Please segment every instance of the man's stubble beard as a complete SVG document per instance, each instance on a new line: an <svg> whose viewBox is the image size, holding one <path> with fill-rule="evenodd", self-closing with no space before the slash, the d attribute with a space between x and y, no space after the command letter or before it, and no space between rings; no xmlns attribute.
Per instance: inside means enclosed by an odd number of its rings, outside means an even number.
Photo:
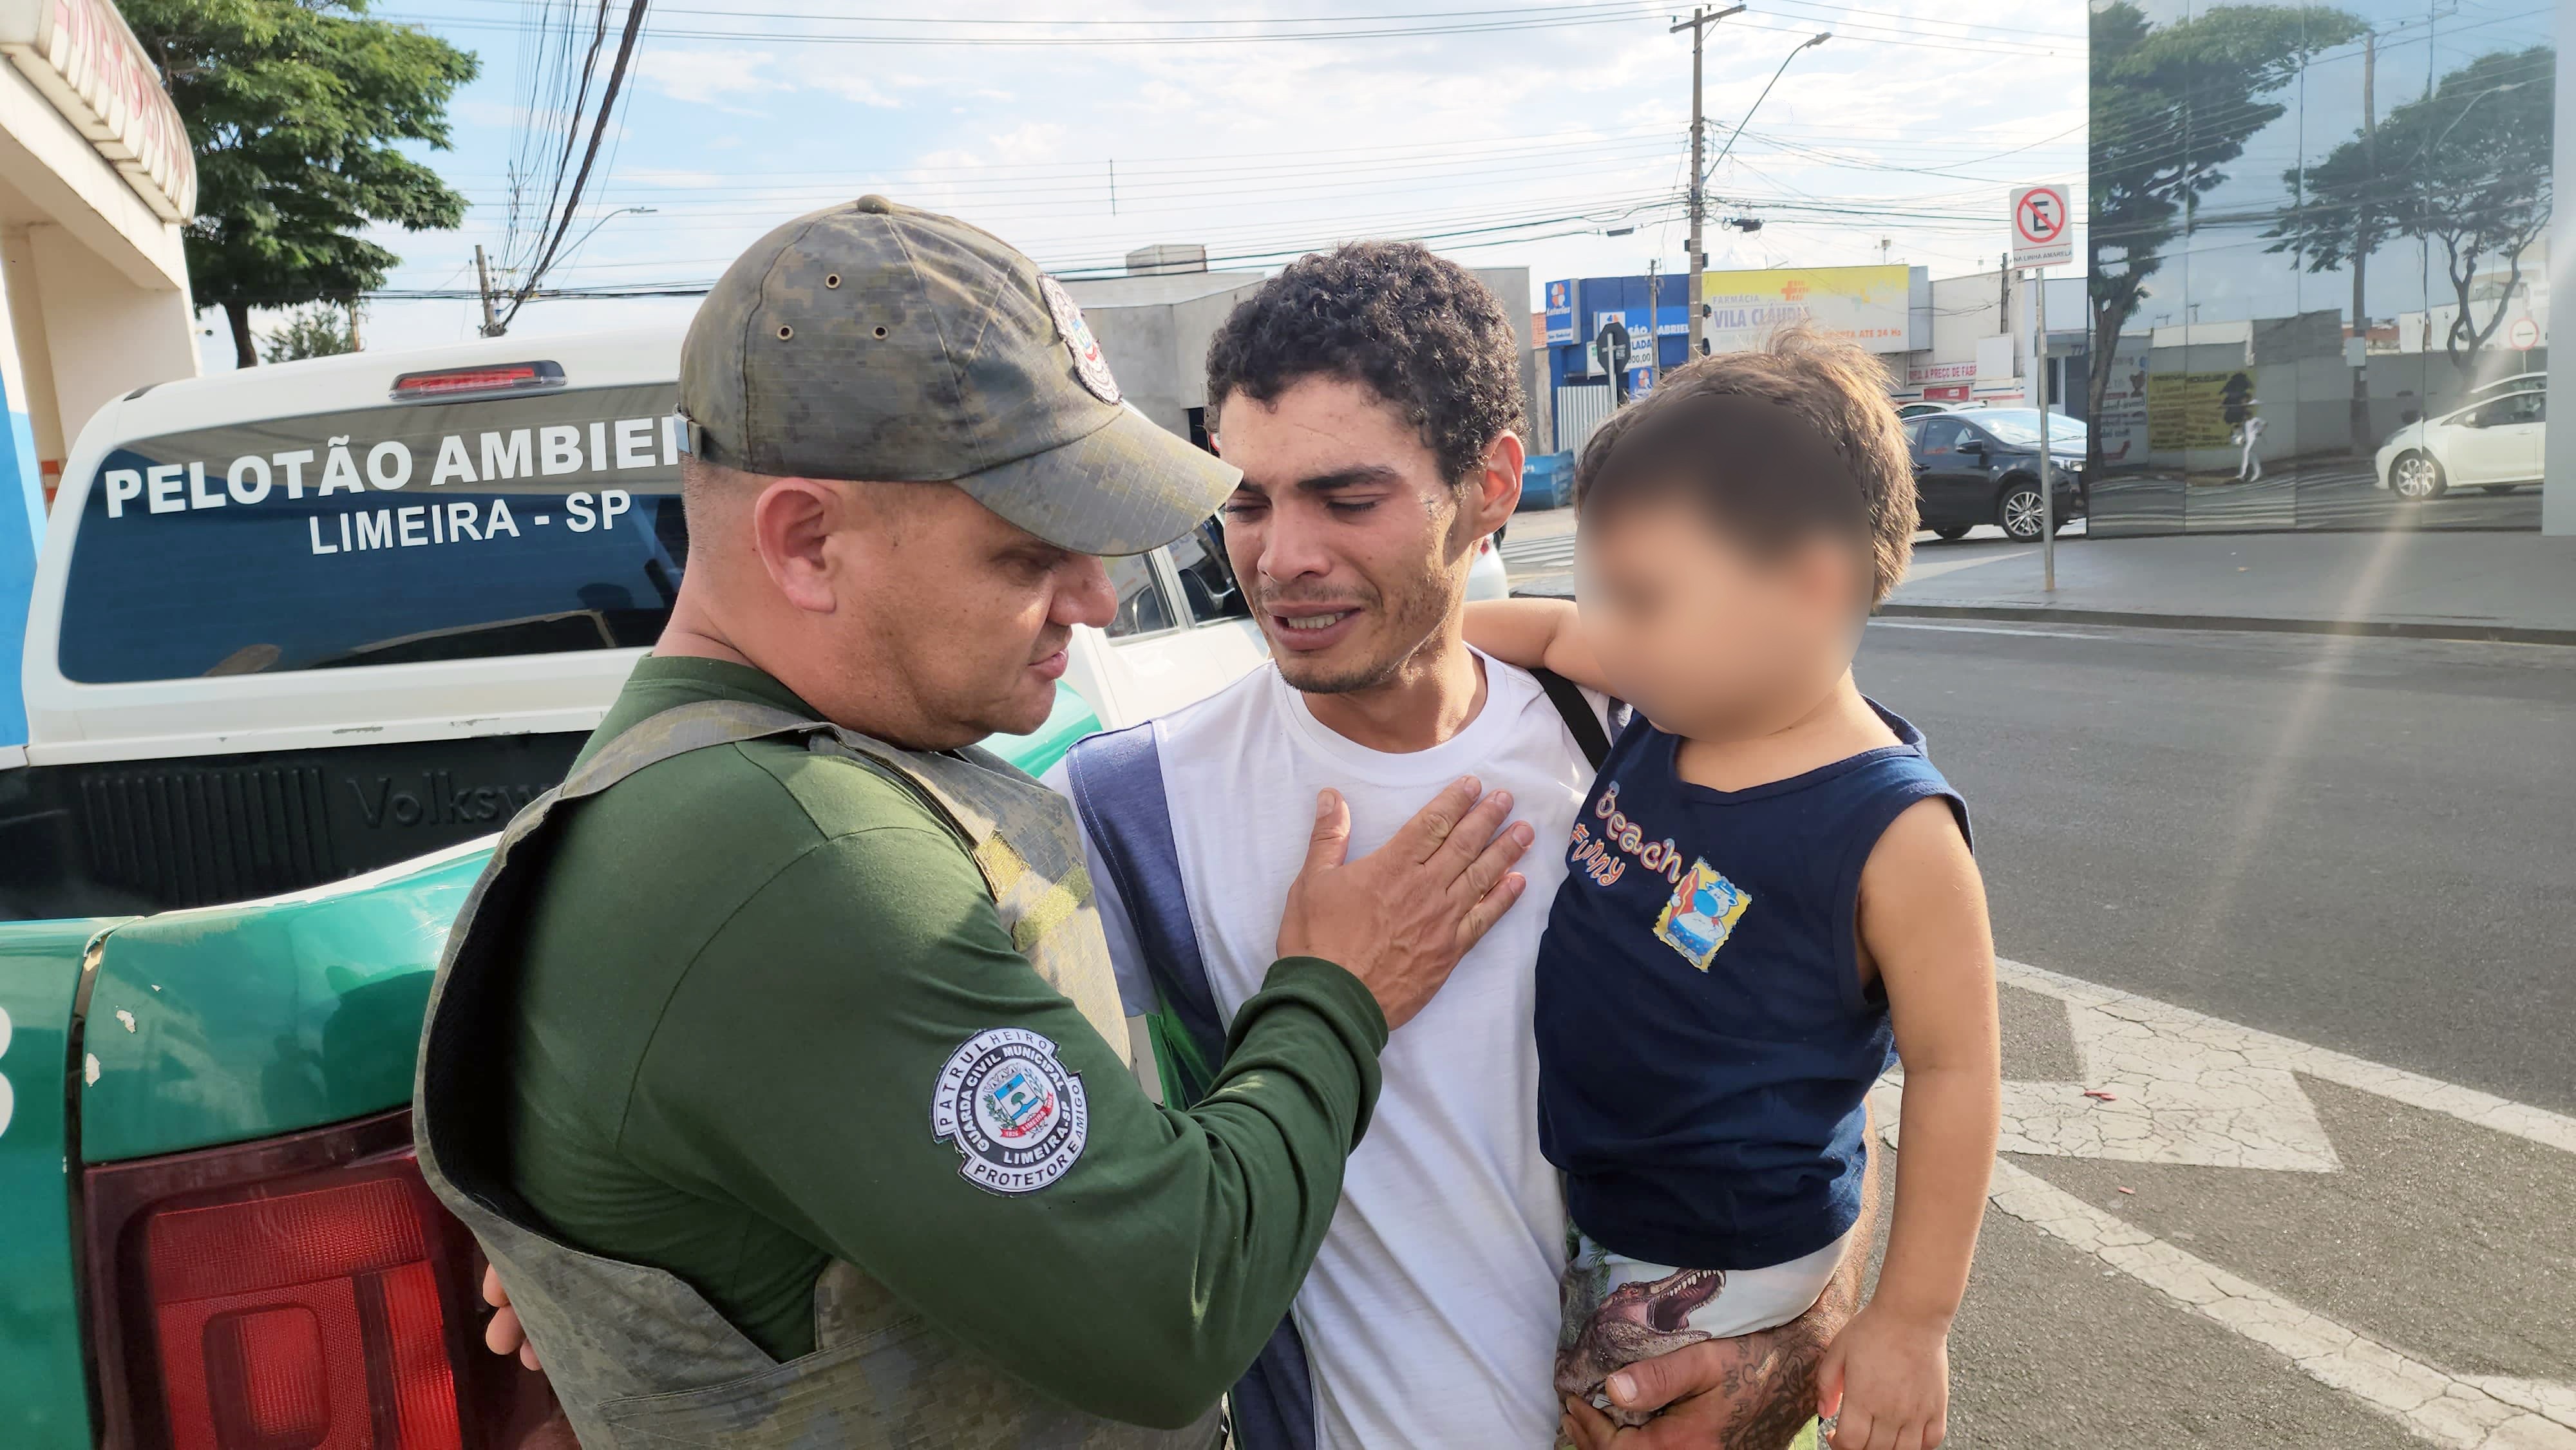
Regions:
<svg viewBox="0 0 2576 1450"><path fill-rule="evenodd" d="M1455 580L1435 572L1415 577L1414 586L1391 600L1382 595L1379 602L1387 639L1403 641L1380 658L1335 668L1326 662L1274 649L1273 657L1285 682L1301 692L1312 694L1347 694L1389 685L1440 631L1463 593L1463 575Z"/></svg>

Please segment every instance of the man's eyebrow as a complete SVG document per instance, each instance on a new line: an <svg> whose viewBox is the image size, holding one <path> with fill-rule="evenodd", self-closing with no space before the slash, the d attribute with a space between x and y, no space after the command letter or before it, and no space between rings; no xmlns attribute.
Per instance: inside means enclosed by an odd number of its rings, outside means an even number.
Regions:
<svg viewBox="0 0 2576 1450"><path fill-rule="evenodd" d="M1353 467L1307 477L1297 481L1293 487L1308 493L1323 493L1358 487L1397 485L1404 481L1400 470L1384 465L1359 465Z"/></svg>

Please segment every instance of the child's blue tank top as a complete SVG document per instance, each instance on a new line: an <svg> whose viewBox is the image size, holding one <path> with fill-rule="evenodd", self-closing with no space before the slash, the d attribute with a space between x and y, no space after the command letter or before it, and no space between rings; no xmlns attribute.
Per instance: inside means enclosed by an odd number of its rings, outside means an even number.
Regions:
<svg viewBox="0 0 2576 1450"><path fill-rule="evenodd" d="M1872 702L1899 741L1788 779L1733 792L1690 785L1676 775L1677 739L1637 717L1616 741L1570 834L1568 874L1555 899L1538 957L1536 1006L1541 1147L1564 1175L1571 1218L1599 1244L1632 1258L1680 1267L1749 1270L1821 1250L1850 1229L1861 1207L1865 1095L1887 1064L1893 1039L1884 994L1860 983L1856 926L1860 872L1883 831L1907 807L1930 796L1948 799L1966 831L1965 802L1926 758L1918 729Z"/></svg>

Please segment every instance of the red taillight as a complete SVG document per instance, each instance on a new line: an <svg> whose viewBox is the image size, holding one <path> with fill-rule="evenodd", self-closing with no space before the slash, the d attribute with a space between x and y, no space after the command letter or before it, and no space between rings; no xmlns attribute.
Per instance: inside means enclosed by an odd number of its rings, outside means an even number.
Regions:
<svg viewBox="0 0 2576 1450"><path fill-rule="evenodd" d="M563 386L566 380L562 366L549 360L406 373L397 377L390 395L394 401L415 401L459 395L525 391Z"/></svg>
<svg viewBox="0 0 2576 1450"><path fill-rule="evenodd" d="M92 1312L108 1446L139 1450L449 1450L516 1443L511 1430L544 1409L542 1382L479 1346L479 1258L470 1236L426 1189L410 1150L407 1112L278 1139L90 1170L83 1179L91 1248Z"/></svg>
<svg viewBox="0 0 2576 1450"><path fill-rule="evenodd" d="M454 1380L445 1356L443 1318L423 1218L436 1210L408 1161L351 1174L326 1172L313 1187L265 1188L228 1203L150 1212L143 1223L146 1298L152 1309L172 1450L313 1450L343 1446L390 1450L443 1450L460 1444Z"/></svg>

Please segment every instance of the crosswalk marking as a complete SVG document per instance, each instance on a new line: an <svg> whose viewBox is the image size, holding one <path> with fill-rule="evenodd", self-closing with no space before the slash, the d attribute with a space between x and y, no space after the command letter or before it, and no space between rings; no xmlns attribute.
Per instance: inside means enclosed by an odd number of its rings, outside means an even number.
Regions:
<svg viewBox="0 0 2576 1450"><path fill-rule="evenodd" d="M1507 569L1545 572L1571 568L1575 551L1575 534L1568 533L1555 536L1521 540L1506 539L1500 551Z"/></svg>

